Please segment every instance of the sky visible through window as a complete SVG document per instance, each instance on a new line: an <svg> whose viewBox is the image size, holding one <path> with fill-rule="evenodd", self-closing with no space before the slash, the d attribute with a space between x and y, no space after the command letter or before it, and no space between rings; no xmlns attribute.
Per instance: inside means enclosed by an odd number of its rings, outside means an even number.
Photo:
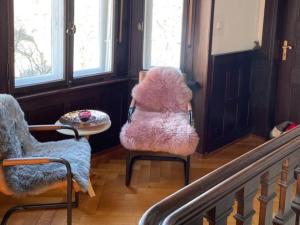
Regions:
<svg viewBox="0 0 300 225"><path fill-rule="evenodd" d="M64 1L60 0L14 0L14 50L15 78L16 86L28 85L36 83L41 83L50 81L63 79L65 66L64 55L69 53L64 51L64 47L66 31L65 30ZM74 35L74 76L83 76L96 74L100 74L104 72L110 72L112 69L113 30L114 0L75 0L75 18L76 32Z"/></svg>
<svg viewBox="0 0 300 225"><path fill-rule="evenodd" d="M147 1L151 1L151 3L146 3L146 9L146 22L145 26L146 31L145 34L150 36L145 37L144 60L144 66L149 68L155 66L171 66L179 68L180 66L181 43L182 35L182 28L183 6L183 0L145 0ZM152 2L152 9L147 8L147 7L151 7ZM151 15L151 10L152 12L152 18Z"/></svg>
<svg viewBox="0 0 300 225"><path fill-rule="evenodd" d="M52 35L51 25L52 21L51 8L51 0L14 0L14 10L15 17L14 21L15 49L15 74L16 78L26 76L31 76L51 73L52 67L52 53L51 49Z"/></svg>

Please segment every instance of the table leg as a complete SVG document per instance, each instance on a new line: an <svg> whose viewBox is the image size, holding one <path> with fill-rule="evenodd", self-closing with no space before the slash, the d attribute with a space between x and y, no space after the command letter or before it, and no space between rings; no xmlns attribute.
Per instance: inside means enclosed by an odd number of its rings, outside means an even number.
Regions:
<svg viewBox="0 0 300 225"><path fill-rule="evenodd" d="M95 197L96 195L91 183L90 179L89 178L88 190L87 191L90 197Z"/></svg>

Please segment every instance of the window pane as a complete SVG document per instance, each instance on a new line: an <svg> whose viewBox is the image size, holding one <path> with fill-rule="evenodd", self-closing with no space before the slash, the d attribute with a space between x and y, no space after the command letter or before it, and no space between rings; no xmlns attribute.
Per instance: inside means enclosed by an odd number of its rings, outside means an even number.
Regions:
<svg viewBox="0 0 300 225"><path fill-rule="evenodd" d="M64 42L64 1L58 0L14 0L14 44L15 76L15 85L18 86L29 85L62 79L63 78L64 54L63 48Z"/></svg>
<svg viewBox="0 0 300 225"><path fill-rule="evenodd" d="M111 72L112 70L113 34L113 28L114 0L75 0L75 24L77 29L74 38L74 76L77 77L102 73Z"/></svg>
<svg viewBox="0 0 300 225"><path fill-rule="evenodd" d="M181 41L182 28L183 8L183 0L146 0L145 9L145 22L144 45L144 68L147 69L154 66L170 66L178 68L180 67Z"/></svg>

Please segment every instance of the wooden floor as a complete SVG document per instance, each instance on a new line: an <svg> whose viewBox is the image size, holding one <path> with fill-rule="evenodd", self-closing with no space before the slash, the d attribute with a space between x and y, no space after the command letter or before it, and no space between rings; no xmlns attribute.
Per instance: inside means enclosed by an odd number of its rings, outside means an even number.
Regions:
<svg viewBox="0 0 300 225"><path fill-rule="evenodd" d="M124 163L125 151L120 146L114 150L106 154L94 155L92 161L92 181L97 197L91 198L83 194L80 197L80 207L74 210L73 223L75 225L136 225L142 215L149 207L170 194L183 187L183 173L182 164L175 162L154 162L140 161L136 163L130 189L124 185L125 162ZM191 181L195 180L248 151L261 144L263 140L254 136L249 136L212 154L205 158L201 158L198 154L193 155L191 166ZM66 225L66 214L65 210L52 210L48 211L38 211L14 214L10 220L9 225ZM0 215L1 219L6 210L12 206L20 203L47 202L64 200L64 193L54 192L50 192L42 195L17 199L4 196L0 194Z"/></svg>

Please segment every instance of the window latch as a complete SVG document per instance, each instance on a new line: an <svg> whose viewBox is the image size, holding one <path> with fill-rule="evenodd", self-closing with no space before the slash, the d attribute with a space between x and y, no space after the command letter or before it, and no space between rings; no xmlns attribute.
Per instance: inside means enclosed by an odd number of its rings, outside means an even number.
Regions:
<svg viewBox="0 0 300 225"><path fill-rule="evenodd" d="M66 33L69 35L74 35L76 32L76 25L74 24L69 28L67 28Z"/></svg>
<svg viewBox="0 0 300 225"><path fill-rule="evenodd" d="M143 22L139 22L138 25L138 31L143 32L144 28L144 26Z"/></svg>

